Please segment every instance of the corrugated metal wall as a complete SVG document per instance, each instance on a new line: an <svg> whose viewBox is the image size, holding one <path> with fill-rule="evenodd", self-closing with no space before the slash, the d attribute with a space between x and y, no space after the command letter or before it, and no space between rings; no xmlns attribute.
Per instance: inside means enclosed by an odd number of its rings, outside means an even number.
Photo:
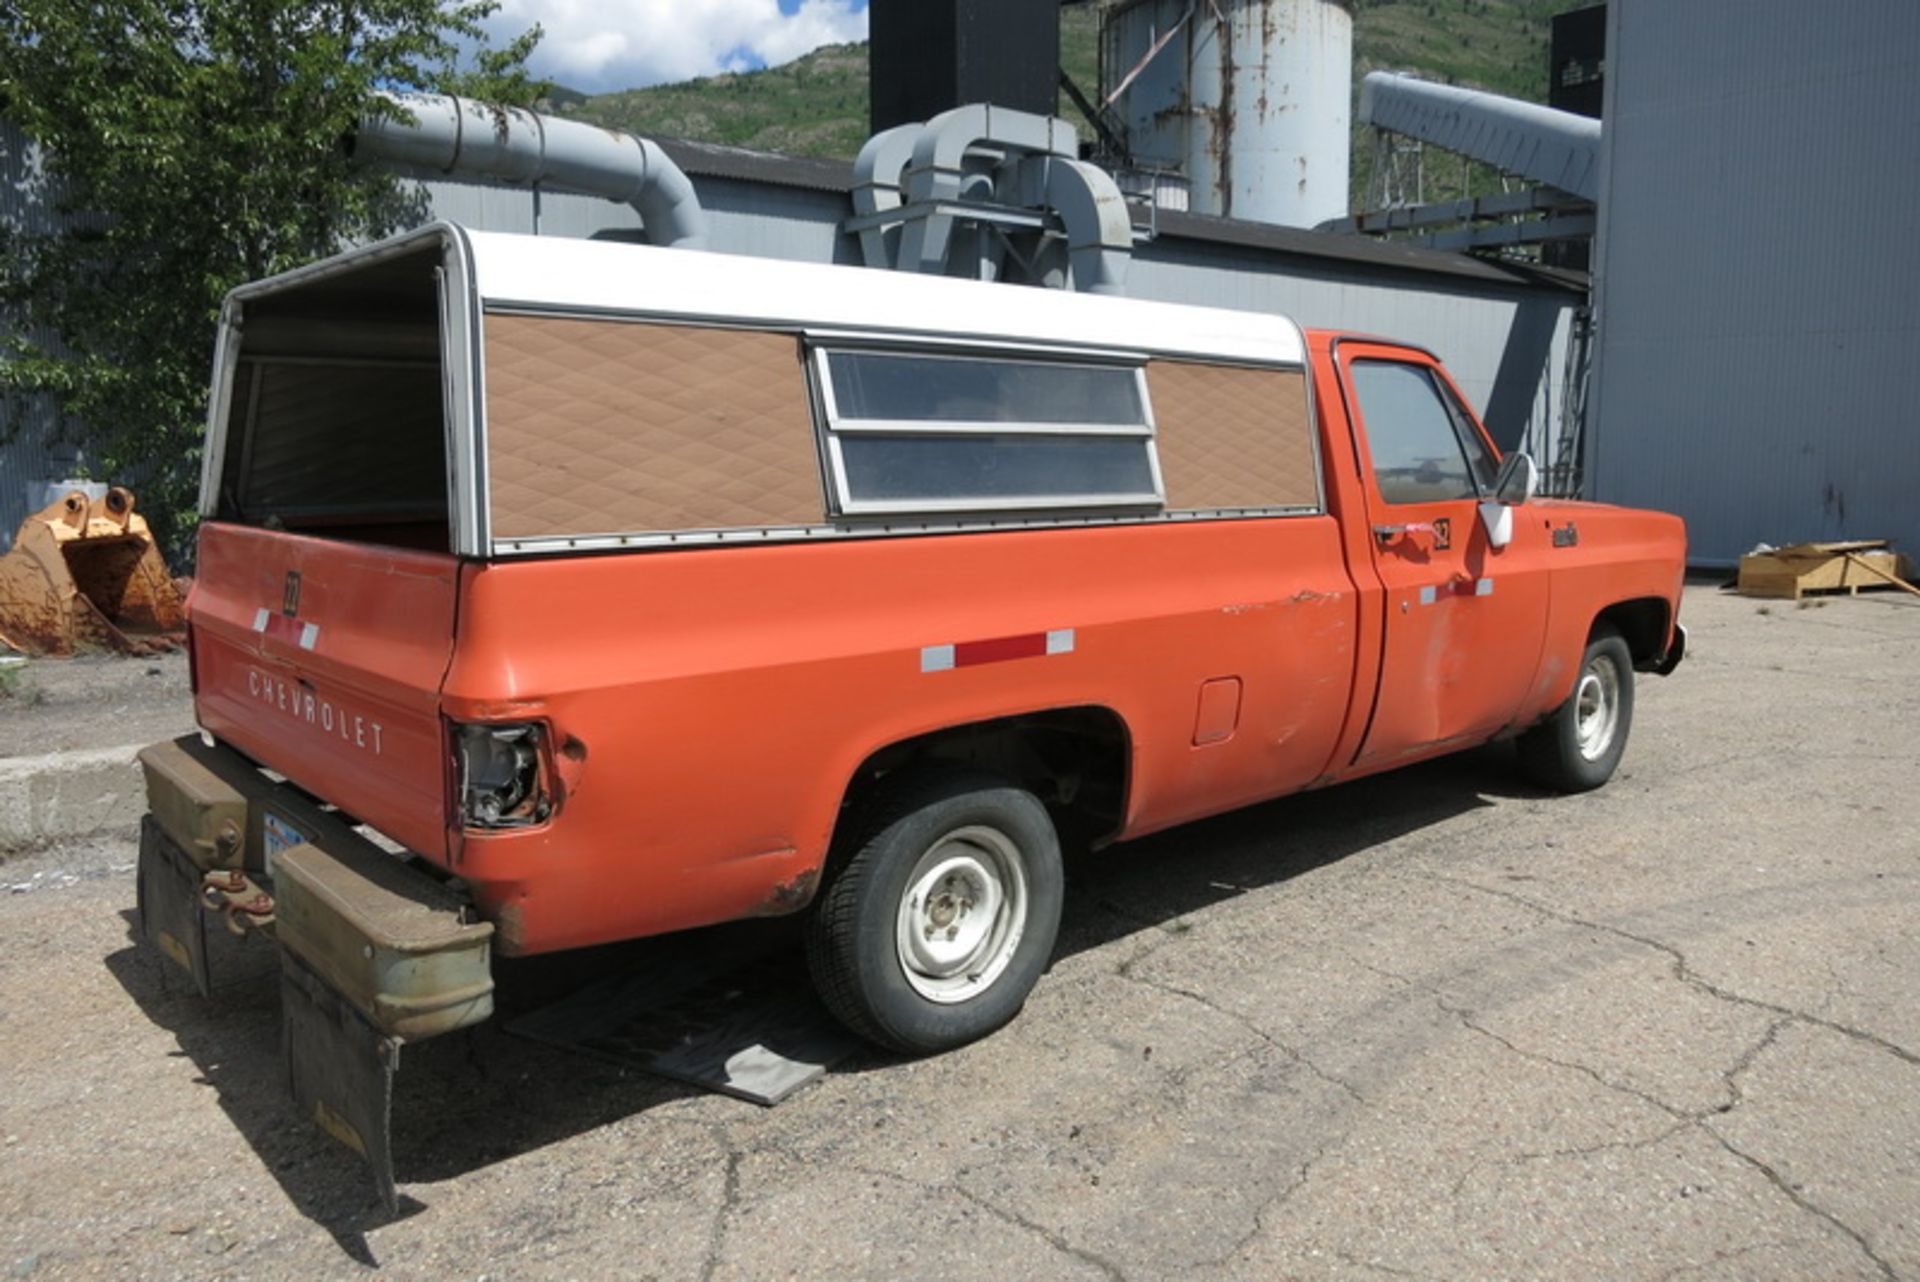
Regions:
<svg viewBox="0 0 1920 1282"><path fill-rule="evenodd" d="M1320 266L1231 246L1167 237L1137 247L1127 280L1127 292L1136 297L1282 313L1307 326L1359 330L1425 345L1444 359L1477 409L1486 412L1491 402L1516 439L1525 425L1527 445L1544 464L1551 456L1550 428L1559 418L1568 321L1575 298L1564 291L1450 281L1445 278L1337 265ZM717 251L804 261L857 262L857 246L837 228L850 212L843 194L701 177L696 183L712 221L712 245ZM532 232L534 199L528 192L437 181L424 185L436 216L474 227ZM542 195L539 223L542 234L587 236L612 230L634 233L639 224L632 210L600 199Z"/></svg>
<svg viewBox="0 0 1920 1282"><path fill-rule="evenodd" d="M11 546L16 529L28 513L42 505L42 491L47 483L71 472L76 456L71 447L55 446L52 441L58 418L51 401L43 397L8 398L0 394L0 552ZM0 224L10 231L33 233L51 230L58 222L52 195L41 171L39 149L8 123L0 121ZM40 342L51 337L42 331L31 331L28 336Z"/></svg>
<svg viewBox="0 0 1920 1282"><path fill-rule="evenodd" d="M1598 250L1600 324L1590 473L1597 498L1676 510L1688 520L1694 559L1729 564L1756 543L1890 536L1920 553L1920 426L1914 415L1913 368L1920 351L1920 240L1912 225L1920 204L1920 8L1913 0L1810 4L1803 0L1612 0L1608 39L1605 171Z"/></svg>

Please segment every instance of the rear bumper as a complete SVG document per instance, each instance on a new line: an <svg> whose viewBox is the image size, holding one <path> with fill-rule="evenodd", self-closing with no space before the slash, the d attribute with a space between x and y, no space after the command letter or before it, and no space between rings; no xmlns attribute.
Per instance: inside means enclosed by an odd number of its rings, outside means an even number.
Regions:
<svg viewBox="0 0 1920 1282"><path fill-rule="evenodd" d="M150 809L142 824L138 877L140 930L161 952L188 971L204 995L212 989L206 938L209 919L222 915L234 930L271 936L280 956L284 1073L298 1111L366 1160L389 1210L397 1207L390 1142L392 1085L403 1045L479 1023L493 1013L492 923L475 920L465 896L365 838L337 814L265 775L241 754L189 735L141 751Z"/></svg>
<svg viewBox="0 0 1920 1282"><path fill-rule="evenodd" d="M331 811L324 809L290 786L271 780L241 754L191 735L148 747L140 753L150 810L143 850L172 870L168 878L142 878L143 893L190 884L194 869L224 884L231 870L243 873L271 895L269 934L333 987L383 1034L416 1041L480 1022L492 1014L491 923L477 920L469 902L437 879L375 845ZM174 932L172 945L156 940L171 957L190 944ZM192 887L202 921L209 908L199 886ZM179 923L178 905L169 913L156 902L153 907Z"/></svg>

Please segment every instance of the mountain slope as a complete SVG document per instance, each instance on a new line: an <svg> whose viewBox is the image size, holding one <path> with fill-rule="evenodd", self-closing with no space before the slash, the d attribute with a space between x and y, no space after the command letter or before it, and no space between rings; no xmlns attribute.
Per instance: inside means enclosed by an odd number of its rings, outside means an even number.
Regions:
<svg viewBox="0 0 1920 1282"><path fill-rule="evenodd" d="M782 67L592 96L556 91L550 106L563 114L638 133L701 140L798 155L852 159L867 136L868 102L867 47L856 44L825 47ZM1401 69L1433 80L1470 85L1537 101L1545 100L1550 15L1578 3L1570 0L1359 0L1355 22L1355 86L1367 71L1379 68ZM1062 63L1088 95L1098 94L1097 16L1092 5L1062 10ZM1370 153L1357 130L1354 157L1356 193L1363 191ZM1432 185L1428 195L1439 199L1458 185L1457 165ZM1082 117L1062 95L1060 112L1091 135Z"/></svg>

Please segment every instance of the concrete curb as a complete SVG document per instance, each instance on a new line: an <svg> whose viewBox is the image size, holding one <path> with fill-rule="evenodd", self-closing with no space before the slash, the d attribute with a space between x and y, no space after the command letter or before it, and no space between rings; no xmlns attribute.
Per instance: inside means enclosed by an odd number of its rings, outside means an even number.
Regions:
<svg viewBox="0 0 1920 1282"><path fill-rule="evenodd" d="M39 756L0 758L0 855L14 855L36 846L135 825L145 807L144 782L135 758L144 743L100 749L52 753Z"/></svg>

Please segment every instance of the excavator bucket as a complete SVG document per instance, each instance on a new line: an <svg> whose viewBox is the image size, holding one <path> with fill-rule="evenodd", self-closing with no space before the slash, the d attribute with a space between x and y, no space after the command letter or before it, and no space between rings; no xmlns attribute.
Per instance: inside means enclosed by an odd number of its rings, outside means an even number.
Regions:
<svg viewBox="0 0 1920 1282"><path fill-rule="evenodd" d="M133 493L115 486L97 501L76 490L27 519L21 526L12 549L0 558L0 643L32 655L66 657L86 650L110 650L143 655L176 648L184 639L185 606L143 517L135 513Z"/></svg>

